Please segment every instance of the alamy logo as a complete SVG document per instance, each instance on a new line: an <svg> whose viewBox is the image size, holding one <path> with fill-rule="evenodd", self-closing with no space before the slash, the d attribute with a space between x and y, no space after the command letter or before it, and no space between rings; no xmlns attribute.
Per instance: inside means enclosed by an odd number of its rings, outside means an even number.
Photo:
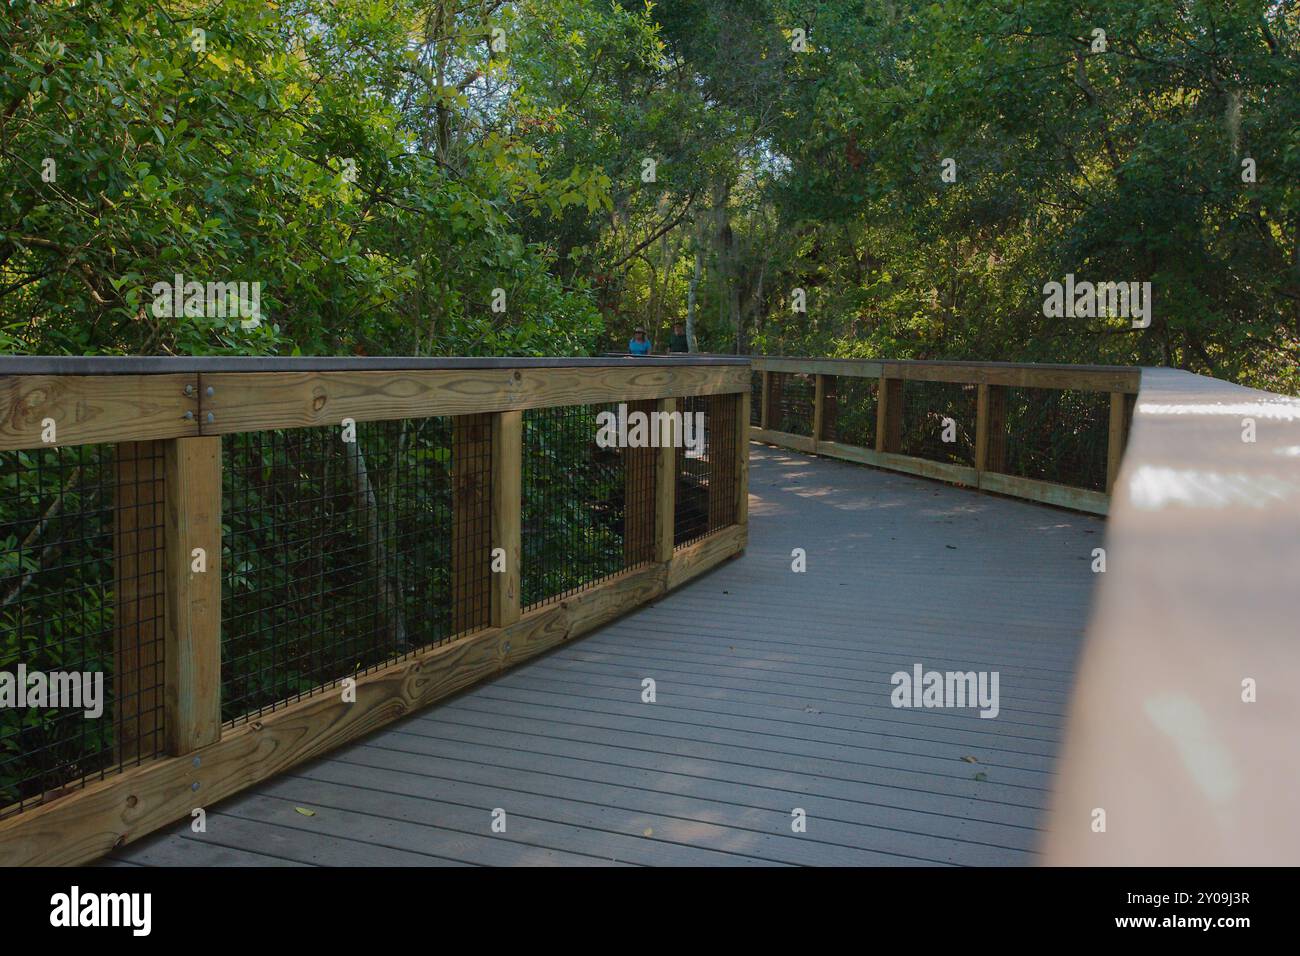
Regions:
<svg viewBox="0 0 1300 956"><path fill-rule="evenodd" d="M904 671L895 672L890 679L895 688L891 694L891 705L896 708L924 707L949 707L962 708L979 706L981 718L995 718L999 712L999 672L951 672L923 671L921 663L915 663L911 673Z"/></svg>
<svg viewBox="0 0 1300 956"><path fill-rule="evenodd" d="M262 317L260 310L260 282L211 282L185 281L182 274L176 274L173 281L159 281L152 286L151 293L154 298L152 309L154 316L161 318L186 317L241 318L241 328L246 330L259 327Z"/></svg>
<svg viewBox="0 0 1300 956"><path fill-rule="evenodd" d="M77 885L73 885L69 893L56 893L51 898L50 925L61 928L92 927L130 927L136 937L148 936L151 931L151 893L82 893Z"/></svg>
<svg viewBox="0 0 1300 956"><path fill-rule="evenodd" d="M1064 283L1049 280L1043 287L1044 298L1043 315L1050 318L1101 317L1119 317L1132 319L1132 328L1147 328L1151 320L1151 282L1076 282L1074 274L1066 274Z"/></svg>
<svg viewBox="0 0 1300 956"><path fill-rule="evenodd" d="M94 672L28 671L25 665L19 663L16 672L0 671L0 708L70 708L83 710L85 718L95 719L101 717L104 707L103 694L104 672Z"/></svg>
<svg viewBox="0 0 1300 956"><path fill-rule="evenodd" d="M608 410L598 413L596 419L599 430L596 437L597 445L602 448L617 447L632 448L685 447L687 458L699 458L703 453L705 438L705 415L701 410L693 413L628 411L627 403L620 403L617 412Z"/></svg>

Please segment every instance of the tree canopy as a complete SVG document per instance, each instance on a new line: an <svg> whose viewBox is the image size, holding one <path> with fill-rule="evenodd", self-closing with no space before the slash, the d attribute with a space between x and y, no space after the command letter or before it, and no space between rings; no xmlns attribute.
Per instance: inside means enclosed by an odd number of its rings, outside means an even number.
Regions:
<svg viewBox="0 0 1300 956"><path fill-rule="evenodd" d="M637 323L664 349L671 323L686 320L699 350L892 357L1166 364L1289 391L1300 386L1300 11L1292 0L943 0L661 0L88 0L60 4L10 0L0 8L0 350L84 354L584 354L622 345ZM1121 315L1060 318L1044 314L1044 284L1070 276L1093 282L1150 282L1151 324L1137 329ZM263 321L251 326L232 316L158 314L151 288L178 275L200 282L260 282Z"/></svg>

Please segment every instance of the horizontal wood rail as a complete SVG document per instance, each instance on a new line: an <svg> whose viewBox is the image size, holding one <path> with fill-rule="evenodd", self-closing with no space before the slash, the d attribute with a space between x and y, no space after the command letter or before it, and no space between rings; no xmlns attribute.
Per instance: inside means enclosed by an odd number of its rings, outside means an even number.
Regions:
<svg viewBox="0 0 1300 956"><path fill-rule="evenodd" d="M751 359L754 372L761 376L762 409L751 438L802 452L836 458L1096 514L1107 514L1109 495L1123 453L1129 410L1139 386L1141 369L1129 367L1052 365L942 361L904 361L756 356ZM1091 488L1009 473L1007 460L1008 424L1006 406L1009 389L1035 389L1095 393L1107 404L1104 487ZM962 423L972 435L967 462L941 460L903 452L905 388L905 382L958 385L976 390L971 421ZM876 389L875 443L871 448L829 436L835 412L836 383L850 379L869 380ZM778 409L790 403L784 383L790 377L812 380L808 434L795 433L779 428ZM930 409L930 430L939 434L943 421L938 409Z"/></svg>
<svg viewBox="0 0 1300 956"><path fill-rule="evenodd" d="M745 358L655 358L634 360L400 359L0 359L0 450L20 463L40 450L112 445L108 509L111 514L107 593L112 647L102 650L116 663L110 702L147 701L140 713L116 717L112 767L33 794L20 790L41 776L0 783L22 793L22 803L0 799L0 865L75 864L89 860L609 621L743 552L746 542L750 369ZM395 496L416 482L444 481L451 521L443 521L452 565L445 569L448 633L433 644L408 643L398 610L381 635L400 651L355 672L343 668L314 689L222 720L225 616L235 574L245 591L282 584L243 580L257 568L222 566L234 501L223 444L271 431L286 437L328 427L317 446L304 437L292 469L275 464L272 444L249 445L251 481L267 488L268 505L255 516L254 529L297 497L285 482L323 480L327 466L351 485L327 498L332 509L352 509L345 530L356 539L342 564L368 563L378 581L394 566L391 542L411 529L381 534L376 484L381 467L357 450L340 452L333 431L352 423L405 422L447 416L447 445L413 459L408 477L387 486ZM628 540L615 569L595 578L577 568L559 596L526 604L523 590L528 410L621 403L671 412L704 395L719 417L709 479L683 475L676 449L635 449L614 474L623 474ZM0 669L22 661L27 617L0 616ZM679 506L701 507L699 539L673 546ZM572 445L592 468L597 436L579 416ZM395 582L380 581L368 605L382 609L403 599ZM677 502L677 486L692 480L692 502ZM303 575L308 569L284 564L280 577ZM66 494L83 466L71 468Z"/></svg>
<svg viewBox="0 0 1300 956"><path fill-rule="evenodd" d="M1143 368L1131 434L1115 490L1105 538L1106 570L1100 578L1067 724L1066 740L1044 850L1048 865L1296 865L1300 860L1300 744L1300 398L1280 396L1176 370Z"/></svg>

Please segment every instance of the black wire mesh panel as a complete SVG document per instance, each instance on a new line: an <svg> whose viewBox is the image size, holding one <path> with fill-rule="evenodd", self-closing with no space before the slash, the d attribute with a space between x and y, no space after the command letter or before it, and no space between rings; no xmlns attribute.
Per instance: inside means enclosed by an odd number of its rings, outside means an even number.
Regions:
<svg viewBox="0 0 1300 956"><path fill-rule="evenodd" d="M142 442L0 453L0 708L0 818L39 804L47 797L158 755L162 751L163 615L163 462L160 442Z"/></svg>
<svg viewBox="0 0 1300 956"><path fill-rule="evenodd" d="M776 379L772 386L772 393L769 398L769 428L792 434L810 436L812 428L813 406L815 395L815 376L801 373L772 373L772 378Z"/></svg>
<svg viewBox="0 0 1300 956"><path fill-rule="evenodd" d="M253 716L451 637L459 629L486 625L490 600L486 567L490 567L490 430L486 419L471 415L468 422L434 418L355 424L355 441L347 442L341 426L250 433L225 437L222 671L222 708L225 721ZM468 532L453 550L453 526Z"/></svg>
<svg viewBox="0 0 1300 956"><path fill-rule="evenodd" d="M642 517L654 498L653 456L640 449L600 446L597 442L600 412L620 413L618 403L531 409L524 413L522 547L521 590L524 609L551 603L651 558L644 548L625 541L629 512ZM646 541L643 518L633 517L633 541ZM643 405L627 406L628 415Z"/></svg>
<svg viewBox="0 0 1300 956"><path fill-rule="evenodd" d="M972 384L908 380L903 383L903 402L900 453L934 461L970 465L974 465L974 444L976 424L977 386Z"/></svg>
<svg viewBox="0 0 1300 956"><path fill-rule="evenodd" d="M763 372L755 370L751 374L751 392L750 425L755 426L761 426Z"/></svg>
<svg viewBox="0 0 1300 956"><path fill-rule="evenodd" d="M843 376L828 376L823 411L823 437L827 440L867 448L874 448L877 422L878 392L878 379Z"/></svg>
<svg viewBox="0 0 1300 956"><path fill-rule="evenodd" d="M1110 398L1108 393L1032 388L1005 388L1005 459L1001 471L1008 474L1104 492L1106 483Z"/></svg>
<svg viewBox="0 0 1300 956"><path fill-rule="evenodd" d="M733 395L692 396L677 401L677 409L682 412L683 437L696 446L691 449L684 440L676 454L677 485L675 490L674 547L683 547L735 522L736 434L737 397Z"/></svg>

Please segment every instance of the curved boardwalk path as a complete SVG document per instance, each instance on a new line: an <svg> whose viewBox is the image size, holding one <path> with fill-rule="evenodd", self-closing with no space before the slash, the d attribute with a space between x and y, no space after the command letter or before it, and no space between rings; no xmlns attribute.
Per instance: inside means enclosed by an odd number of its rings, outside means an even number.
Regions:
<svg viewBox="0 0 1300 956"><path fill-rule="evenodd" d="M184 824L117 852L109 865L462 865L467 864L690 865L1033 864L1071 679L1094 581L1090 552L1102 542L1100 519L753 444L749 544L746 554L648 607L455 698L209 810L204 835ZM895 709L890 702L890 675L919 663L926 669L999 672L1000 713L982 720L975 709ZM807 572L791 572L793 548L807 550ZM642 680L655 679L656 703L641 703ZM806 833L791 832L795 807L807 812ZM505 810L506 832L492 833L493 809Z"/></svg>

